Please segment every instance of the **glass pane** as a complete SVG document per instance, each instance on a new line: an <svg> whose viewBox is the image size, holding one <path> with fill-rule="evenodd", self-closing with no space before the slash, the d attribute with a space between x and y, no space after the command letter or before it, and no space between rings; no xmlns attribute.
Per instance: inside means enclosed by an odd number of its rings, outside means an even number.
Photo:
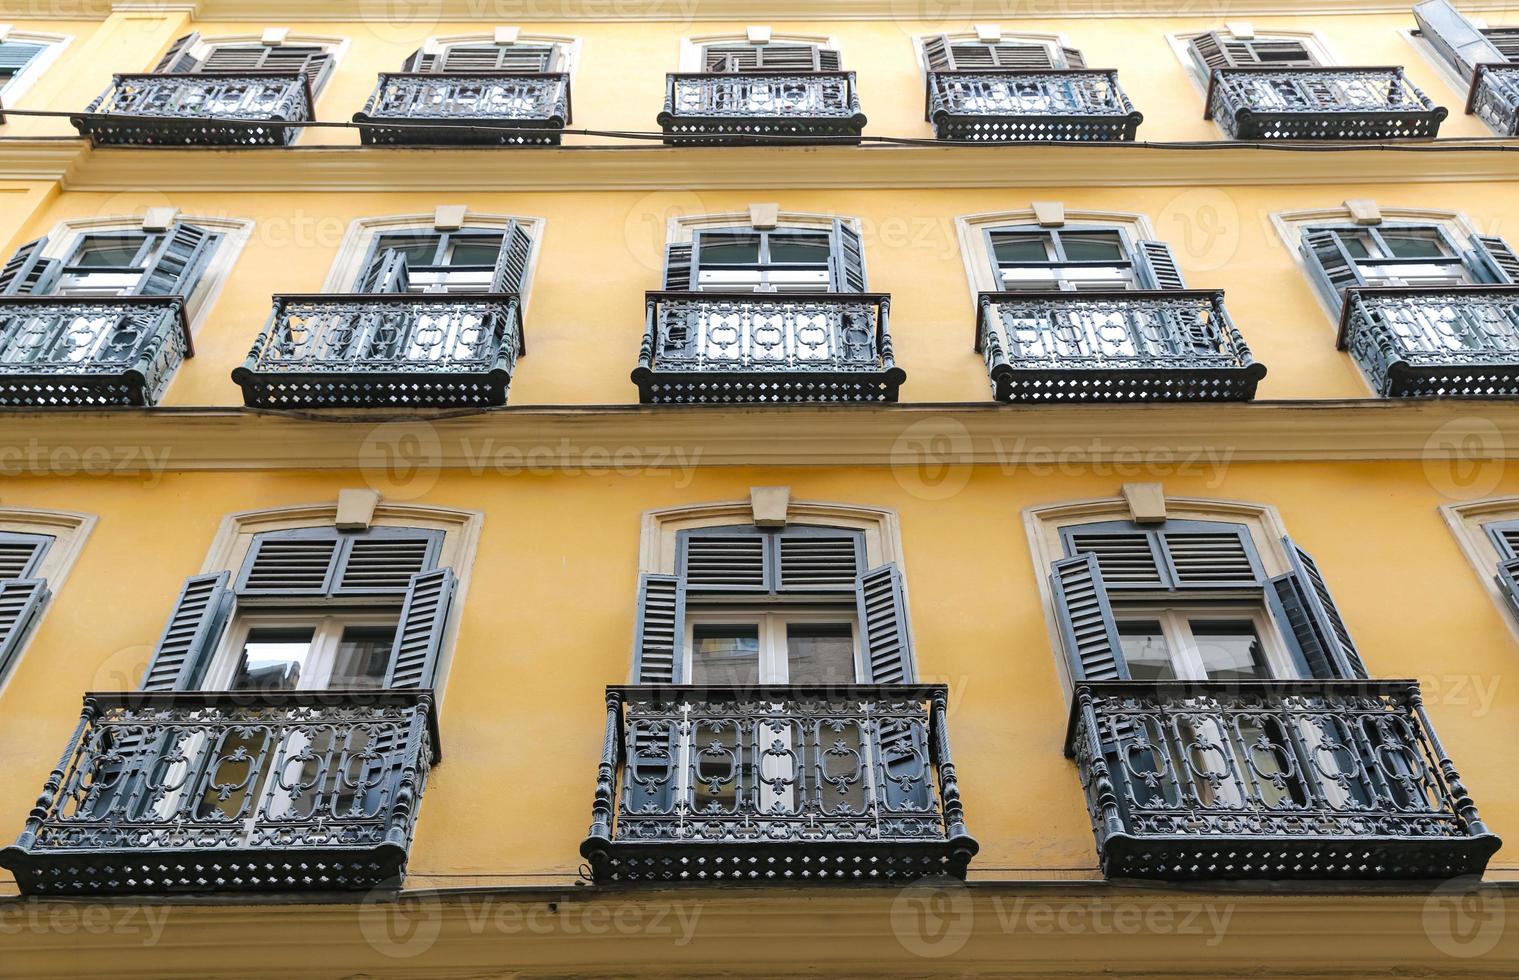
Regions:
<svg viewBox="0 0 1519 980"><path fill-rule="evenodd" d="M699 241L699 258L702 264L759 263L760 239L756 236L701 235Z"/></svg>
<svg viewBox="0 0 1519 980"><path fill-rule="evenodd" d="M1365 258L1371 255L1365 236L1358 234L1342 234L1338 236L1341 243L1352 258Z"/></svg>
<svg viewBox="0 0 1519 980"><path fill-rule="evenodd" d="M788 682L795 684L844 685L856 683L856 676L852 630L849 624L787 624Z"/></svg>
<svg viewBox="0 0 1519 980"><path fill-rule="evenodd" d="M1449 254L1442 241L1432 232L1405 232L1393 233L1383 232L1382 237L1393 257L1402 258L1414 258L1445 257Z"/></svg>
<svg viewBox="0 0 1519 980"><path fill-rule="evenodd" d="M775 235L770 238L770 261L777 263L804 263L827 264L830 249L827 237L823 236Z"/></svg>
<svg viewBox="0 0 1519 980"><path fill-rule="evenodd" d="M405 255L409 267L433 265L436 261L440 238L433 236L384 235L380 237L376 247L376 254L387 249L393 249Z"/></svg>
<svg viewBox="0 0 1519 980"><path fill-rule="evenodd" d="M998 234L992 236L993 251L995 258L999 263L1028 262L1041 262L1050 260L1048 235Z"/></svg>
<svg viewBox="0 0 1519 980"><path fill-rule="evenodd" d="M230 690L259 690L270 691L293 690L300 688L302 672L307 666L311 654L314 632L313 628L256 628L249 631L235 674L229 686Z"/></svg>
<svg viewBox="0 0 1519 980"><path fill-rule="evenodd" d="M1238 621L1194 620L1189 623L1208 678L1212 680L1240 680L1269 679L1270 673L1265 660L1264 652L1252 621Z"/></svg>
<svg viewBox="0 0 1519 980"><path fill-rule="evenodd" d="M759 679L759 642L757 625L741 624L737 625L699 625L693 628L692 684L703 685L755 686Z"/></svg>
<svg viewBox="0 0 1519 980"><path fill-rule="evenodd" d="M1067 259L1071 261L1123 261L1126 256L1120 237L1115 233L1095 232L1062 235L1061 240Z"/></svg>
<svg viewBox="0 0 1519 980"><path fill-rule="evenodd" d="M395 633L395 626L372 627L350 627L344 629L338 648L335 663L327 687L334 690L355 689L377 689L382 686L386 674Z"/></svg>
<svg viewBox="0 0 1519 980"><path fill-rule="evenodd" d="M1176 675L1172 655L1160 624L1155 621L1119 622L1118 629L1122 651L1132 680L1159 680L1174 679Z"/></svg>
<svg viewBox="0 0 1519 980"><path fill-rule="evenodd" d="M455 241L447 259L447 264L455 266L463 265L494 266L500 251L501 241L499 237L472 237L467 239Z"/></svg>
<svg viewBox="0 0 1519 980"><path fill-rule="evenodd" d="M71 264L79 267L109 269L131 268L143 241L140 237L121 238L92 236L84 241Z"/></svg>

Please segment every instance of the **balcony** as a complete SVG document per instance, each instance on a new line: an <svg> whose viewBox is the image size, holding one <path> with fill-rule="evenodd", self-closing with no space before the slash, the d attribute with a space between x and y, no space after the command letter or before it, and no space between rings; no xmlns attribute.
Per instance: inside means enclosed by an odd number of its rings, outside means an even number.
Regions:
<svg viewBox="0 0 1519 980"><path fill-rule="evenodd" d="M889 295L860 293L647 292L645 334L632 380L638 385L642 404L846 402L895 402L906 373L894 363L889 327Z"/></svg>
<svg viewBox="0 0 1519 980"><path fill-rule="evenodd" d="M1267 368L1257 362L1224 307L1222 290L1131 290L1127 291L1002 292L980 293L976 348L985 358L997 400L1010 402L1250 401Z"/></svg>
<svg viewBox="0 0 1519 980"><path fill-rule="evenodd" d="M353 121L364 124L360 134L364 145L559 145L564 126L571 120L568 73L503 73L495 74L381 73L378 86L361 112L354 114Z"/></svg>
<svg viewBox="0 0 1519 980"><path fill-rule="evenodd" d="M430 691L329 691L323 692L87 693L78 726L15 844L0 852L0 865L12 871L22 892L36 897L201 892L326 892L362 890L399 884L405 865L416 811L438 744Z"/></svg>
<svg viewBox="0 0 1519 980"><path fill-rule="evenodd" d="M658 117L666 145L804 144L810 142L857 144L867 120L861 111L853 72L801 72L757 71L740 73L693 73L668 75L665 105Z"/></svg>
<svg viewBox="0 0 1519 980"><path fill-rule="evenodd" d="M1300 68L1239 68L1213 70L1206 99L1206 118L1215 119L1230 138L1241 140L1375 140L1436 137L1448 110L1435 104L1406 78L1401 67L1347 68L1306 67Z"/></svg>
<svg viewBox="0 0 1519 980"><path fill-rule="evenodd" d="M1478 65L1469 96L1467 111L1475 114L1504 135L1519 136L1519 65Z"/></svg>
<svg viewBox="0 0 1519 980"><path fill-rule="evenodd" d="M1066 142L1133 141L1142 118L1119 85L1116 70L1000 70L929 72L927 82L926 119L934 125L936 139L987 143L1041 141Z"/></svg>
<svg viewBox="0 0 1519 980"><path fill-rule="evenodd" d="M1444 878L1481 874L1501 841L1486 829L1430 725L1415 681L1134 682L1102 681L1076 684L1066 751L1077 762L1105 875L1113 877L1176 879L1313 878Z"/></svg>
<svg viewBox="0 0 1519 980"><path fill-rule="evenodd" d="M289 71L203 74L114 74L112 87L90 104L85 114L70 118L76 129L96 146L119 145L150 146L284 146L292 142L300 128L286 124L313 120L313 98L306 75Z"/></svg>
<svg viewBox="0 0 1519 980"><path fill-rule="evenodd" d="M170 296L94 298L62 296L0 296L0 406L62 406L151 405L157 402L174 371L193 350L181 298Z"/></svg>
<svg viewBox="0 0 1519 980"><path fill-rule="evenodd" d="M1519 286L1356 287L1348 290L1342 313L1338 347L1351 353L1382 397L1511 397L1519 395Z"/></svg>
<svg viewBox="0 0 1519 980"><path fill-rule="evenodd" d="M271 316L242 366L231 373L249 407L269 408L484 407L504 404L517 357L522 351L518 295L505 293L456 295L377 293L276 295Z"/></svg>
<svg viewBox="0 0 1519 980"><path fill-rule="evenodd" d="M846 685L829 689L778 685L748 690L683 686L608 686L605 748L598 770L591 829L581 848L597 883L754 882L908 882L929 875L963 877L979 845L967 834L946 729L947 689L939 685Z"/></svg>

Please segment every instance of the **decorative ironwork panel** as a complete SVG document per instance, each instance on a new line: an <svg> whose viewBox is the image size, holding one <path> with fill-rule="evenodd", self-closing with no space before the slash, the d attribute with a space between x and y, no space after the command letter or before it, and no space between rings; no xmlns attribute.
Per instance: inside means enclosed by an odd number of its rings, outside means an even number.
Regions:
<svg viewBox="0 0 1519 980"><path fill-rule="evenodd" d="M1505 397L1519 395L1519 286L1358 287L1347 291L1342 317L1339 346L1352 354L1379 394L1388 397L1446 396Z"/></svg>
<svg viewBox="0 0 1519 980"><path fill-rule="evenodd" d="M895 365L889 329L889 295L856 293L648 292L645 334L633 376L644 404L743 402L893 402L906 373Z"/></svg>
<svg viewBox="0 0 1519 980"><path fill-rule="evenodd" d="M1487 831L1430 725L1415 681L1311 681L1253 682L1080 682L1076 686L1067 748L1081 775L1104 872L1113 877L1202 878L1437 878L1481 873L1500 840Z"/></svg>
<svg viewBox="0 0 1519 980"><path fill-rule="evenodd" d="M985 142L1037 141L1080 142L1133 140L1142 118L1119 85L1116 70L1005 70L930 72L928 76L926 118L933 123L937 139Z"/></svg>
<svg viewBox="0 0 1519 980"><path fill-rule="evenodd" d="M517 357L522 348L518 297L514 294L379 294L275 295L272 315L243 364L232 373L249 406L273 408L364 406L483 406L504 404Z"/></svg>
<svg viewBox="0 0 1519 980"><path fill-rule="evenodd" d="M1501 133L1507 135L1519 135L1519 66L1482 65L1478 67L1470 94L1468 111L1474 113Z"/></svg>
<svg viewBox="0 0 1519 980"><path fill-rule="evenodd" d="M1135 290L1131 291L1058 291L981 293L979 299L977 348L985 357L997 400L1009 401L1249 400L1265 373L1227 313L1220 290Z"/></svg>
<svg viewBox="0 0 1519 980"><path fill-rule="evenodd" d="M0 296L0 406L55 406L148 405L155 404L176 368L192 351L181 300L176 297L139 297L105 298Z"/></svg>
<svg viewBox="0 0 1519 980"><path fill-rule="evenodd" d="M294 72L231 73L115 74L111 87L87 107L86 114L71 117L75 128L97 145L287 145L296 137L300 128L281 124L313 120L311 89L305 74Z"/></svg>
<svg viewBox="0 0 1519 980"><path fill-rule="evenodd" d="M430 691L328 691L324 692L88 693L79 725L16 843L0 852L0 864L13 870L24 893L46 895L242 890L276 891L365 889L401 881L417 806L437 746Z"/></svg>
<svg viewBox="0 0 1519 980"><path fill-rule="evenodd" d="M785 686L744 689L679 686L608 687L607 747L599 775L591 831L582 849L598 882L716 880L878 881L915 878L929 874L963 875L978 846L966 830L944 722L948 694L943 686L849 685L829 689Z"/></svg>
<svg viewBox="0 0 1519 980"><path fill-rule="evenodd" d="M440 144L559 145L563 128L571 119L568 73L381 73L378 86L354 121L367 124L392 123L396 125L366 125L360 130L364 144Z"/></svg>
<svg viewBox="0 0 1519 980"><path fill-rule="evenodd" d="M748 72L668 74L665 106L658 118L668 144L804 143L807 137L821 137L828 143L857 143L867 119L861 112L853 72Z"/></svg>
<svg viewBox="0 0 1519 980"><path fill-rule="evenodd" d="M1349 68L1312 67L1308 68L1237 68L1213 70L1207 97L1207 117L1216 119L1230 138L1250 140L1304 140L1434 138L1447 113L1407 79L1401 67Z"/></svg>

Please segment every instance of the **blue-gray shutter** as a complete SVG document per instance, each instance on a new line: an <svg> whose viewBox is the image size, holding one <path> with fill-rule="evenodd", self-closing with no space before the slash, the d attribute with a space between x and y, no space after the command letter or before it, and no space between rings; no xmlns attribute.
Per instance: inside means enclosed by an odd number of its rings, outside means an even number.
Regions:
<svg viewBox="0 0 1519 980"><path fill-rule="evenodd" d="M446 567L412 575L406 594L396 633L384 686L388 688L430 688L434 685L444 631L455 585L453 570Z"/></svg>
<svg viewBox="0 0 1519 980"><path fill-rule="evenodd" d="M1086 554L1053 562L1050 580L1064 646L1074 680L1128 680L1129 676L1109 598L1095 554Z"/></svg>
<svg viewBox="0 0 1519 980"><path fill-rule="evenodd" d="M1332 229L1309 229L1302 232L1300 250L1318 286L1332 303L1340 303L1347 288L1365 285L1365 279L1358 265L1345 249L1337 232Z"/></svg>
<svg viewBox="0 0 1519 980"><path fill-rule="evenodd" d="M416 49L403 63L401 71L411 73L431 72L436 70L436 66L440 60L436 54L427 53L424 49Z"/></svg>
<svg viewBox="0 0 1519 980"><path fill-rule="evenodd" d="M1519 616L1519 558L1510 558L1499 563L1496 578L1497 585L1514 614Z"/></svg>
<svg viewBox="0 0 1519 980"><path fill-rule="evenodd" d="M1413 12L1421 33L1449 64L1468 82L1472 80L1477 65L1506 62L1502 51L1447 0L1428 0L1414 5Z"/></svg>
<svg viewBox="0 0 1519 980"><path fill-rule="evenodd" d="M213 234L190 224L176 223L170 230L149 263L134 291L137 295L190 295L200 277L215 241Z"/></svg>
<svg viewBox="0 0 1519 980"><path fill-rule="evenodd" d="M694 242L686 243L670 243L665 246L665 252L662 287L666 291L688 291L693 289Z"/></svg>
<svg viewBox="0 0 1519 980"><path fill-rule="evenodd" d="M55 539L48 535L0 532L0 581L35 577L43 558Z"/></svg>
<svg viewBox="0 0 1519 980"><path fill-rule="evenodd" d="M394 249L383 249L372 254L368 263L357 284L356 293L405 293L409 287L409 276L407 260L404 254Z"/></svg>
<svg viewBox="0 0 1519 980"><path fill-rule="evenodd" d="M199 33L191 33L175 40L151 71L156 74L191 72L197 65L197 61L189 52L200 40Z"/></svg>
<svg viewBox="0 0 1519 980"><path fill-rule="evenodd" d="M1165 242L1153 240L1140 240L1135 243L1135 259L1143 286L1150 289L1181 290L1187 287L1170 246Z"/></svg>
<svg viewBox="0 0 1519 980"><path fill-rule="evenodd" d="M1238 59L1229 46L1217 32L1208 32L1193 38L1190 43L1190 48L1206 70L1211 71L1222 68L1236 67Z"/></svg>
<svg viewBox="0 0 1519 980"><path fill-rule="evenodd" d="M863 572L858 576L856 586L858 613L867 675L861 682L878 684L907 683L916 680L915 660L911 640L903 579L897 565L890 563Z"/></svg>
<svg viewBox="0 0 1519 980"><path fill-rule="evenodd" d="M1169 521L1159 528L1142 528L1128 521L1109 521L1061 528L1061 538L1068 555L1092 554L1104 579L1106 589L1115 594L1130 590L1153 592L1159 590L1202 590L1256 588L1264 584L1264 571L1245 525L1203 521Z"/></svg>
<svg viewBox="0 0 1519 980"><path fill-rule="evenodd" d="M532 247L532 240L526 228L517 221L512 221L504 232L501 246L492 275L490 291L498 293L521 293L525 284L527 266Z"/></svg>
<svg viewBox="0 0 1519 980"><path fill-rule="evenodd" d="M360 532L341 532L331 526L261 533L255 537L234 584L237 595L256 596L325 597L392 596L405 595L415 574L433 569L441 546L442 532L415 528L379 527Z"/></svg>
<svg viewBox="0 0 1519 980"><path fill-rule="evenodd" d="M1473 246L1472 254L1474 270L1483 281L1496 284L1519 284L1519 256L1502 237L1473 234L1470 239Z"/></svg>
<svg viewBox="0 0 1519 980"><path fill-rule="evenodd" d="M867 283L865 272L862 241L858 232L845 219L834 219L831 235L830 262L832 270L830 287L833 292L860 293L865 291Z"/></svg>
<svg viewBox="0 0 1519 980"><path fill-rule="evenodd" d="M40 579L18 578L0 581L0 678L4 677L17 655L49 594L45 580Z"/></svg>
<svg viewBox="0 0 1519 980"><path fill-rule="evenodd" d="M633 681L640 684L665 684L680 683L684 681L683 642L685 611L685 582L677 575L645 574L640 577L634 644Z"/></svg>
<svg viewBox="0 0 1519 980"><path fill-rule="evenodd" d="M194 689L201 680L208 662L228 621L233 597L227 586L230 574L223 572L188 577L179 595L162 634L156 645L140 685L142 691L181 691Z"/></svg>
<svg viewBox="0 0 1519 980"><path fill-rule="evenodd" d="M1313 677L1358 679L1368 677L1367 671L1315 561L1287 536L1282 541L1291 571L1269 581L1268 600L1284 628L1284 635L1301 669L1305 669Z"/></svg>
<svg viewBox="0 0 1519 980"><path fill-rule="evenodd" d="M694 593L768 593L776 590L776 563L771 544L773 536L751 525L734 525L682 531L677 534L676 569L684 587Z"/></svg>
<svg viewBox="0 0 1519 980"><path fill-rule="evenodd" d="M928 71L947 71L955 69L951 43L946 35L932 35L922 40L925 64Z"/></svg>
<svg viewBox="0 0 1519 980"><path fill-rule="evenodd" d="M60 260L45 258L43 254L49 240L45 237L21 245L0 270L0 295L37 295L47 293L56 282L62 267Z"/></svg>
<svg viewBox="0 0 1519 980"><path fill-rule="evenodd" d="M8 41L0 43L0 70L4 70L14 74L21 70L44 49L45 45Z"/></svg>

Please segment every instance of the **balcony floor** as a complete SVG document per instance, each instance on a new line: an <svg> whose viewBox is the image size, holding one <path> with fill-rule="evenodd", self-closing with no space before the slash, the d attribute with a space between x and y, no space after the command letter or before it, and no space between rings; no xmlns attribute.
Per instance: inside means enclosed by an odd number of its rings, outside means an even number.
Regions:
<svg viewBox="0 0 1519 980"><path fill-rule="evenodd" d="M882 372L734 372L634 371L633 380L638 384L640 404L690 404L895 403L906 374L900 368Z"/></svg>
<svg viewBox="0 0 1519 980"><path fill-rule="evenodd" d="M1482 875L1490 858L1502 842L1492 835L1438 839L1411 839L1368 835L1351 838L1307 835L1290 837L1202 834L1189 836L1146 836L1114 835L1107 840L1100 855L1103 871L1108 878L1139 878L1169 880L1270 879L1439 879Z"/></svg>
<svg viewBox="0 0 1519 980"><path fill-rule="evenodd" d="M728 882L732 883L779 883L910 882L926 877L950 877L962 879L979 846L969 838L933 841L612 841L592 837L581 846L582 854L590 863L597 884Z"/></svg>
<svg viewBox="0 0 1519 980"><path fill-rule="evenodd" d="M72 123L81 135L89 138L94 146L184 147L189 146L285 146L291 143L299 132L299 128L286 125L287 120L250 121L242 125L213 118L187 117L114 117L108 113L73 116Z"/></svg>
<svg viewBox="0 0 1519 980"><path fill-rule="evenodd" d="M431 118L421 117L401 118L355 113L353 122L368 124L361 131L361 142L365 145L454 146L557 146L561 144L564 119L527 120L482 117L474 118Z"/></svg>

